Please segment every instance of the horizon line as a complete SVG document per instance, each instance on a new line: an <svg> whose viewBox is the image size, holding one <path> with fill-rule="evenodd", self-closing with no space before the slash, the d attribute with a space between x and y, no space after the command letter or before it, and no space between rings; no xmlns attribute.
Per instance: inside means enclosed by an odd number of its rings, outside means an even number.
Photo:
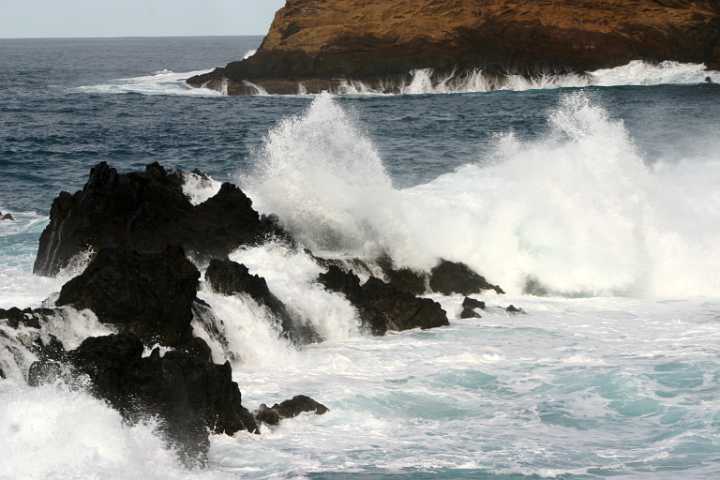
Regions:
<svg viewBox="0 0 720 480"><path fill-rule="evenodd" d="M178 34L156 35L151 34L147 35L112 35L90 36L30 36L4 37L0 36L0 40L67 40L100 39L136 39L159 38L206 38L253 37L263 37L267 34L263 33L261 34Z"/></svg>

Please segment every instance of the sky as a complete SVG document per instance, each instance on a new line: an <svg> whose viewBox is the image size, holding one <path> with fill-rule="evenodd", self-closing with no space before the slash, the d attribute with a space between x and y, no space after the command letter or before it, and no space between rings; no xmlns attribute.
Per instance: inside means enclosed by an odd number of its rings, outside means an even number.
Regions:
<svg viewBox="0 0 720 480"><path fill-rule="evenodd" d="M285 0L43 0L0 0L0 38L53 37L97 37L144 36L234 35L265 35L276 10L285 4Z"/></svg>

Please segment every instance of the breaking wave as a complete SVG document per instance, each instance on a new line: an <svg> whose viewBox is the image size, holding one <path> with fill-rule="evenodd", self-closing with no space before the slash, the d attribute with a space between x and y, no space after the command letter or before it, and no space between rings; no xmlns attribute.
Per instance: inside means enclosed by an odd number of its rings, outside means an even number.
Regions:
<svg viewBox="0 0 720 480"><path fill-rule="evenodd" d="M189 78L206 72L209 70L202 70L187 72L174 72L170 70L161 70L150 75L113 80L107 83L78 87L77 91L85 93L102 94L126 94L131 93L149 95L192 96L210 96L215 97L224 95L224 93L210 88L197 88L191 87L185 82Z"/></svg>
<svg viewBox="0 0 720 480"><path fill-rule="evenodd" d="M703 64L692 64L669 61L653 64L638 60L621 67L597 70L584 75L578 74L546 74L530 79L520 75L509 75L502 77L488 75L481 70L463 74L452 74L439 77L430 69L421 69L411 72L411 79L408 83L394 84L390 83L371 86L359 81L343 80L332 93L338 95L410 95L464 93L480 93L496 91L522 91L543 89L626 86L647 86L671 84L688 85L705 83L708 79L715 83L720 83L720 72L707 70ZM227 89L194 88L184 83L188 78L209 71L205 70L178 73L168 70L162 70L151 75L120 79L101 84L78 87L79 92L102 94L120 94L133 93L149 95L209 96L215 97L227 95ZM269 96L268 92L261 86L245 80L245 85L254 89L257 96ZM307 95L305 86L301 83L298 88L298 95L303 96ZM251 50L244 55L244 59L251 57L256 51Z"/></svg>
<svg viewBox="0 0 720 480"><path fill-rule="evenodd" d="M379 95L388 92L396 92L403 95L460 93L476 93L502 90L509 91L523 91L541 89L574 88L593 86L605 87L616 86L646 86L670 84L700 84L709 80L720 84L720 72L707 70L704 64L693 64L667 61L656 64L635 60L626 65L613 68L596 70L585 75L577 74L545 74L531 79L520 75L509 75L502 77L487 74L479 69L470 73L458 74L454 73L439 77L430 69L421 69L413 71L409 82L398 85L383 85L373 87L357 81L344 80L335 93L350 95Z"/></svg>
<svg viewBox="0 0 720 480"><path fill-rule="evenodd" d="M720 182L720 159L716 151L708 150L705 157L688 162L660 163L642 156L622 121L613 119L583 91L562 96L560 103L548 116L546 134L538 140L522 140L510 133L497 137L492 154L426 184L406 189L395 188L371 139L330 95L319 95L304 115L287 118L269 133L254 173L240 180L262 210L277 213L288 228L313 250L369 257L388 251L402 266L427 269L441 257L466 263L512 291L521 292L530 279L550 292L566 295L694 296L720 294L720 250L720 198L716 187Z"/></svg>

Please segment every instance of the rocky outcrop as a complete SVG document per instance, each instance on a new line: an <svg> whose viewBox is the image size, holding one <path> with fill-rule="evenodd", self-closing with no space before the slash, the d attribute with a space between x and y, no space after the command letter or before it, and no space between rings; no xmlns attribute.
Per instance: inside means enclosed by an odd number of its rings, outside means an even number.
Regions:
<svg viewBox="0 0 720 480"><path fill-rule="evenodd" d="M284 235L273 219L259 215L252 207L252 202L240 189L229 183L223 184L218 194L200 205L194 206L184 194L182 188L183 180L181 175L168 172L157 163L148 165L144 171L121 174L104 162L92 168L88 181L82 190L72 194L63 191L54 201L51 210L50 223L42 233L34 269L35 274L54 275L70 263L72 258L89 249L96 251L109 247L122 247L141 252L159 252L171 245L182 245L189 255L202 258L223 257L241 245L260 242L271 235Z"/></svg>
<svg viewBox="0 0 720 480"><path fill-rule="evenodd" d="M711 68L720 68L720 4L715 0L566 0L544 1L510 0L399 0L391 2L370 2L363 0L289 0L277 14L270 30L256 54L251 57L189 80L190 85L227 89L230 95L254 94L258 86L271 93L296 94L300 84L310 93L333 89L344 79L360 80L372 87L390 89L408 80L410 70L430 68L442 79L452 72L459 76L479 68L494 77L509 73L533 76L545 73L576 73L622 65L634 60L658 61L669 60L707 64Z"/></svg>
<svg viewBox="0 0 720 480"><path fill-rule="evenodd" d="M293 318L284 303L275 296L270 290L265 279L259 276L250 274L246 266L237 263L229 260L223 260L213 259L206 270L205 277L213 290L224 295L247 294L260 305L266 306L278 321L282 334L297 344L317 343L323 340L312 327L303 323L300 319Z"/></svg>
<svg viewBox="0 0 720 480"><path fill-rule="evenodd" d="M255 413L255 417L258 422L270 425L278 425L281 419L293 418L303 413L314 413L318 415L322 415L330 411L326 406L309 397L301 395L274 405L270 407L262 403Z"/></svg>
<svg viewBox="0 0 720 480"><path fill-rule="evenodd" d="M390 256L384 255L377 260L378 264L382 270L385 277L390 284L399 289L406 291L415 295L420 295L428 292L428 286L429 278L427 274L423 272L418 272L409 268L397 268Z"/></svg>
<svg viewBox="0 0 720 480"><path fill-rule="evenodd" d="M482 276L478 274L463 263L456 263L443 260L437 266L433 268L430 274L429 285L432 291L446 295L458 294L467 295L478 293L488 290L492 290L498 294L504 294L504 291L499 286L491 284Z"/></svg>
<svg viewBox="0 0 720 480"><path fill-rule="evenodd" d="M429 299L419 298L405 291L396 288L374 277L370 278L365 284L361 285L360 280L353 272L345 272L336 266L331 266L326 273L320 275L319 281L327 290L343 293L353 305L357 308L364 327L375 335L383 335L390 331L403 331L417 328L428 329L449 325L446 313L439 304Z"/></svg>
<svg viewBox="0 0 720 480"><path fill-rule="evenodd" d="M76 372L88 375L92 382L92 393L107 401L131 422L150 416L156 416L161 420L160 429L187 463L204 462L209 445L208 431L231 435L242 430L258 433L257 425L251 413L243 407L240 390L231 377L232 372L229 363L218 365L211 363L209 347L202 340L194 339L193 346L186 350L169 351L162 357L156 348L149 357L142 358L143 345L139 338L132 335L114 335L85 340L78 348L67 355Z"/></svg>
<svg viewBox="0 0 720 480"><path fill-rule="evenodd" d="M484 310L486 306L485 302L481 301L468 297L466 297L463 302L462 307L462 311L460 317L461 319L480 318L482 317L478 312L478 310Z"/></svg>
<svg viewBox="0 0 720 480"><path fill-rule="evenodd" d="M160 343L167 346L177 346L188 342L192 335L191 321L193 317L192 309L196 296L200 274L197 269L185 256L183 249L179 247L167 247L162 253L140 253L120 248L107 248L99 251L83 273L65 284L56 303L58 306L71 305L79 310L90 309L95 313L100 321L117 327L121 333L133 333L147 344Z"/></svg>

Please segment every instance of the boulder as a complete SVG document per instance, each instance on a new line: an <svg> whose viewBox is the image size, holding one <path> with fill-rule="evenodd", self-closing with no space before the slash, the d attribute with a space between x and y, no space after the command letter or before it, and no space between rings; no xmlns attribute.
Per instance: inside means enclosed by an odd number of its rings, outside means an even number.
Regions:
<svg viewBox="0 0 720 480"><path fill-rule="evenodd" d="M442 260L437 266L432 269L430 276L429 284L432 291L446 295L458 294L467 295L480 293L486 290L492 290L499 294L504 294L504 292L499 286L491 284L482 276L478 274L471 269L464 263L458 263Z"/></svg>
<svg viewBox="0 0 720 480"><path fill-rule="evenodd" d="M484 310L486 306L485 302L474 299L469 297L465 297L462 306L462 310L460 318L464 319L477 318L482 318L480 314L476 310Z"/></svg>
<svg viewBox="0 0 720 480"><path fill-rule="evenodd" d="M63 286L56 304L60 306L71 305L79 310L91 309L101 322L114 325L120 332L134 334L147 344L160 343L167 346L178 346L190 340L193 303L196 297L200 274L196 268L185 256L183 249L179 247L168 247L160 253L141 253L120 248L107 248L99 251L82 274L72 279Z"/></svg>
<svg viewBox="0 0 720 480"><path fill-rule="evenodd" d="M344 294L353 305L357 308L364 326L374 335L383 335L388 331L402 331L417 328L427 329L449 325L446 313L439 304L429 299L420 298L373 277L361 286L359 278L352 272L344 272L339 267L331 266L326 273L320 274L319 281L326 289Z"/></svg>
<svg viewBox="0 0 720 480"><path fill-rule="evenodd" d="M232 435L241 430L258 433L257 425L251 413L242 406L240 389L233 381L230 364L218 365L211 363L204 353L199 354L191 349L169 351L163 357L156 348L149 357L142 358L143 345L140 339L133 335L122 334L87 339L75 350L68 353L68 359L77 373L87 375L91 381L91 390L94 395L105 400L122 414L125 419L132 422L151 417L160 418L160 429L165 435L170 444L176 448L183 459L187 464L204 463L209 445L208 431ZM200 339L193 339L194 348L204 352L210 351L207 345L199 348Z"/></svg>
<svg viewBox="0 0 720 480"><path fill-rule="evenodd" d="M255 414L256 421L270 425L278 425L281 419L293 418L303 413L314 413L321 416L330 410L324 405L307 396L301 395L269 407L262 403Z"/></svg>
<svg viewBox="0 0 720 480"><path fill-rule="evenodd" d="M522 309L513 305L511 305L506 308L506 312L512 315L525 314L527 313Z"/></svg>
<svg viewBox="0 0 720 480"><path fill-rule="evenodd" d="M222 257L242 245L259 243L271 235L287 236L277 225L275 219L259 215L252 207L252 201L237 187L228 183L223 184L218 194L201 204L194 206L182 191L183 177L177 173L169 173L156 162L147 166L144 171L121 174L104 162L92 168L84 189L73 194L62 191L52 204L49 224L42 233L34 268L35 274L52 276L68 265L75 256L90 249L96 251L111 247L122 247L144 253L158 253L171 245L182 245L189 254L199 258Z"/></svg>
<svg viewBox="0 0 720 480"><path fill-rule="evenodd" d="M206 271L205 277L213 290L224 295L247 294L259 304L266 306L278 321L283 334L294 342L300 344L316 343L322 340L315 330L301 321L293 318L283 302L276 297L270 290L265 279L257 275L251 274L246 266L229 260L212 259Z"/></svg>
<svg viewBox="0 0 720 480"><path fill-rule="evenodd" d="M191 85L222 89L232 95L246 95L258 92L248 82L255 84L272 94L297 94L301 84L308 93L336 90L344 80L362 81L367 87L386 92L398 92L401 86L411 82L411 70L426 69L433 84L460 85L469 75L482 70L491 89L503 86L507 73L536 78L551 74L578 73L624 65L636 59L654 63L670 60L708 65L712 69L720 69L720 4L715 0L613 0L601 2L570 0L537 1L517 0L396 0L392 2L357 0L288 0L278 12L261 46L253 56L188 80Z"/></svg>

